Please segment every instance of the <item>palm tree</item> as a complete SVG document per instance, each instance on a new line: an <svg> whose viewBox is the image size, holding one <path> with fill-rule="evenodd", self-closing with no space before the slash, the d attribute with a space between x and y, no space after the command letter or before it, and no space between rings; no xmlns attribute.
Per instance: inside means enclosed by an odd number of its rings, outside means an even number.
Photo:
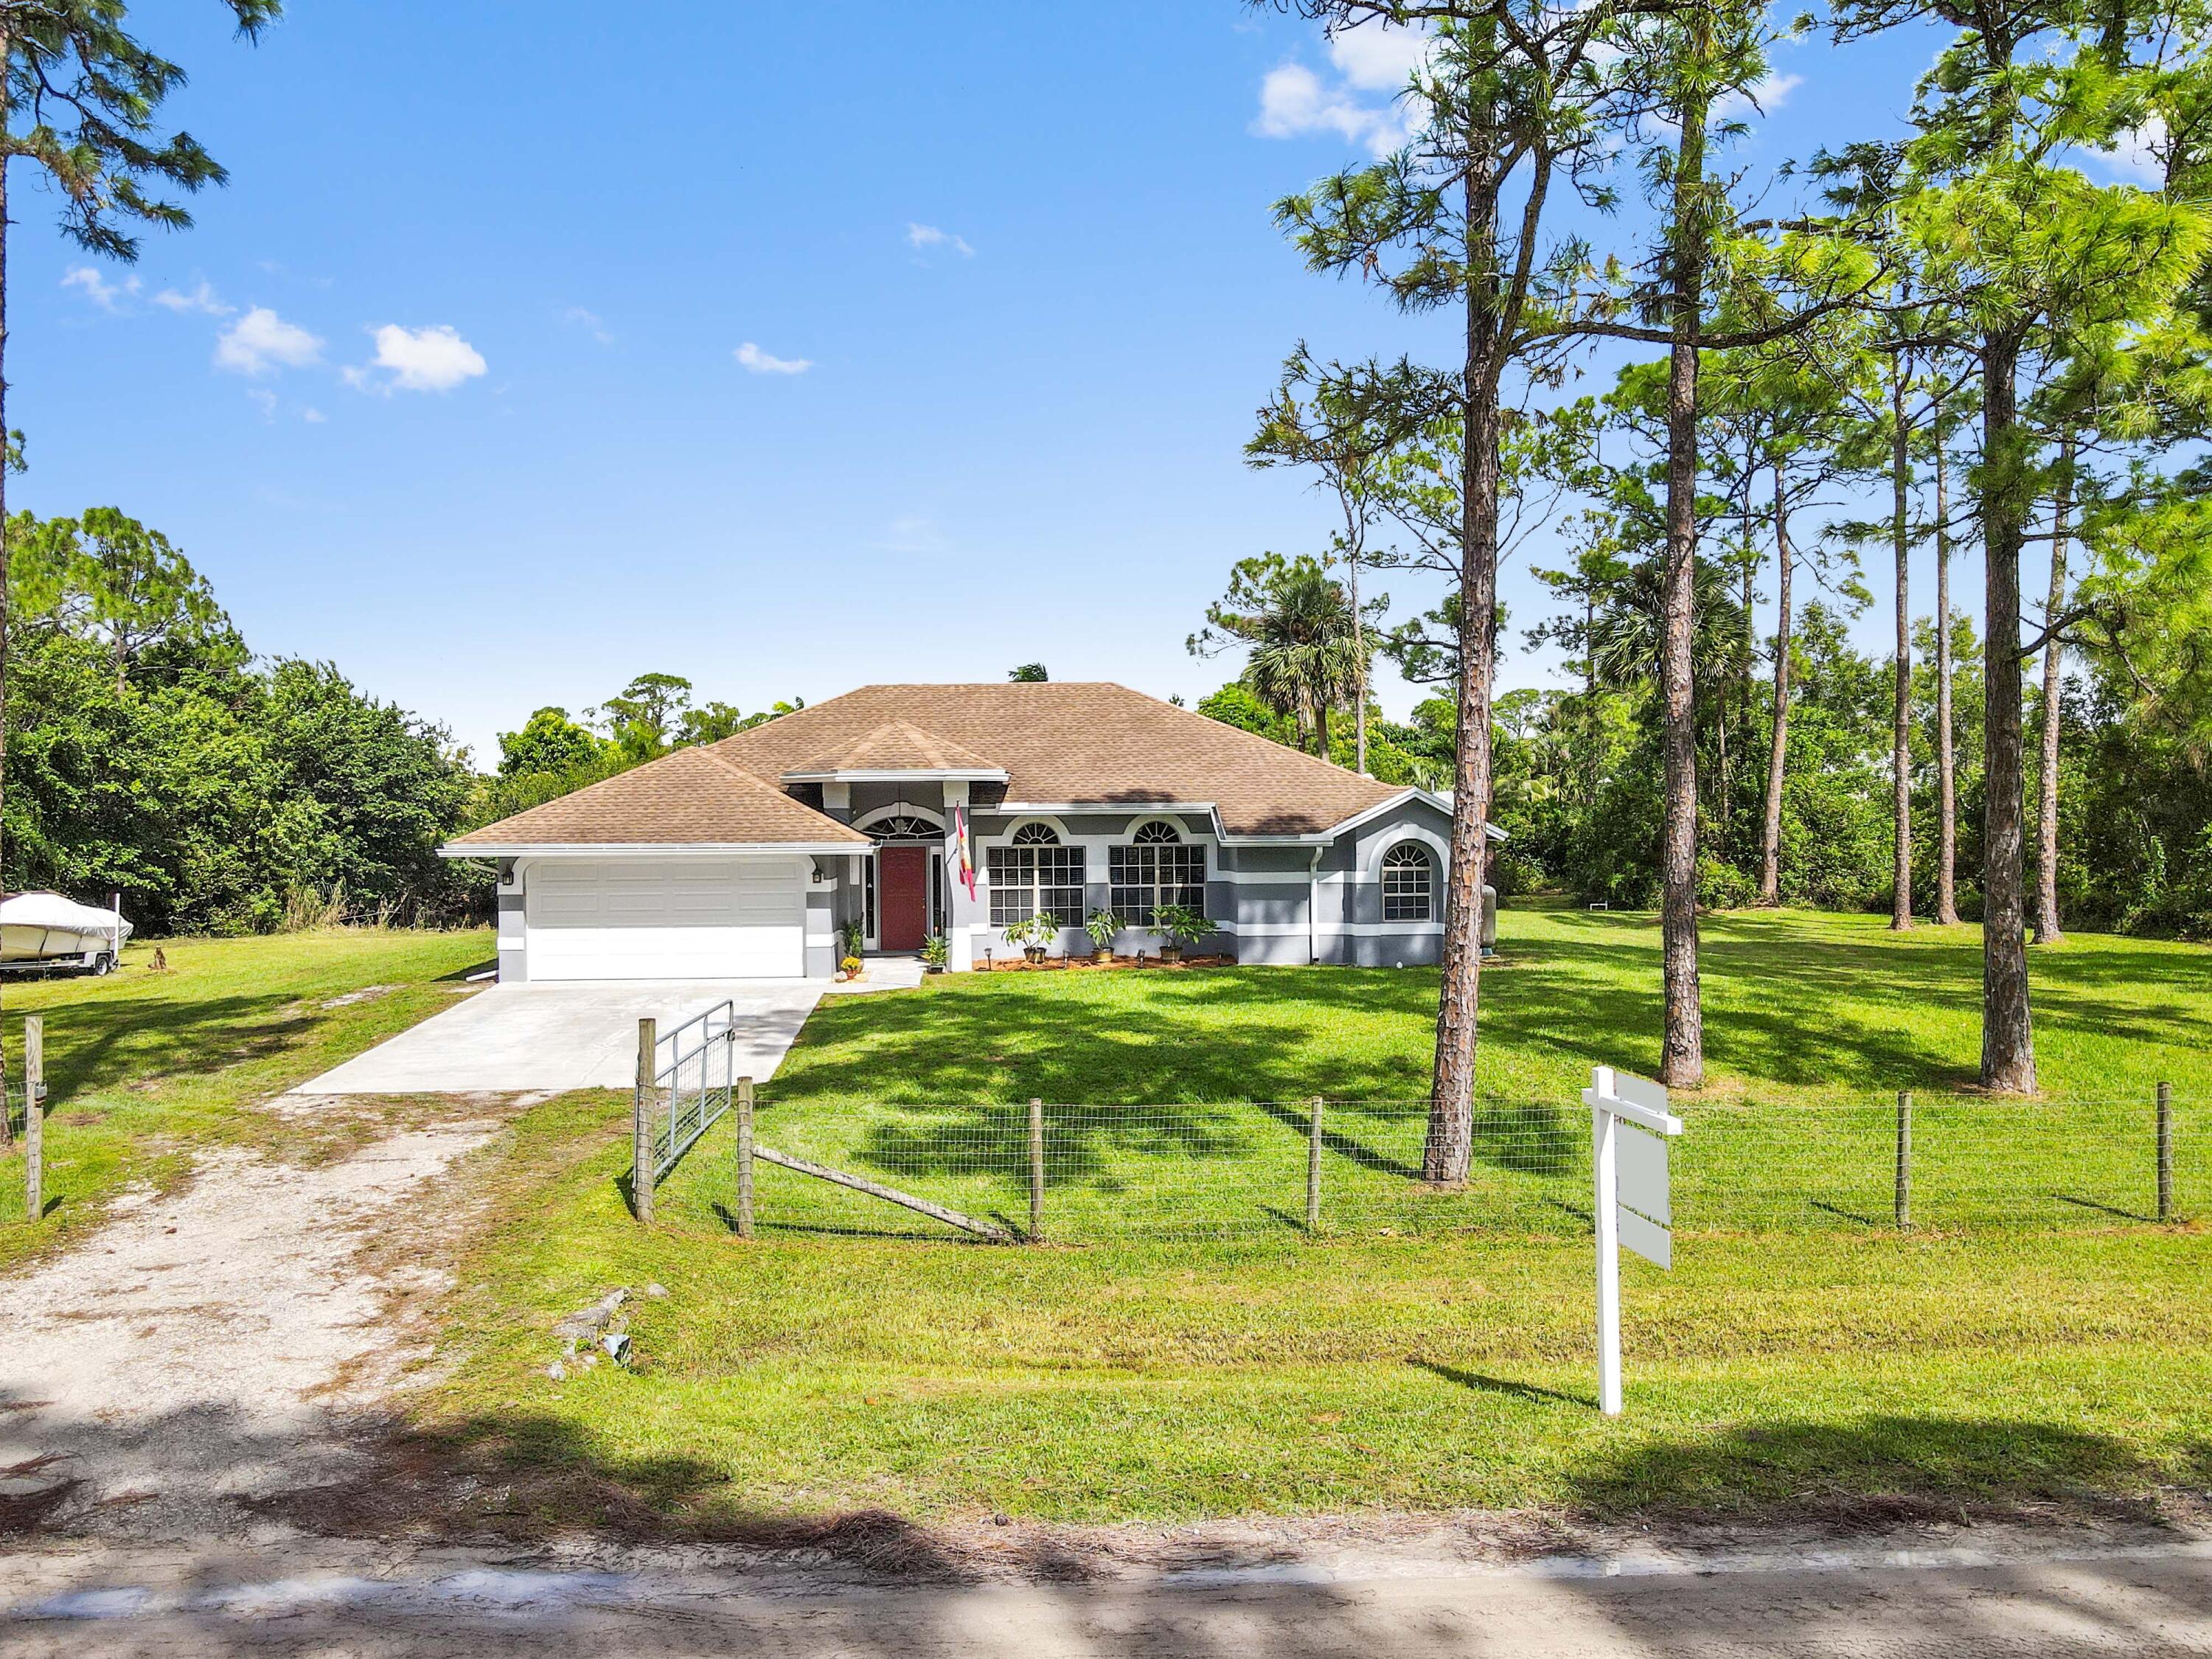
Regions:
<svg viewBox="0 0 2212 1659"><path fill-rule="evenodd" d="M1590 667L1598 681L1618 690L1658 678L1663 631L1662 571L1660 561L1650 558L1634 567L1590 625ZM1700 689L1728 684L1750 659L1748 617L1730 589L1729 575L1711 561L1698 559L1693 565L1692 580L1692 629L1691 657L1693 684Z"/></svg>
<svg viewBox="0 0 2212 1659"><path fill-rule="evenodd" d="M1358 693L1369 651L1344 586L1328 577L1316 561L1303 557L1281 565L1251 611L1237 615L1218 610L1208 618L1217 628L1248 644L1250 653L1242 680L1255 695L1277 712L1297 719L1302 738L1310 732L1321 757L1330 757L1329 716L1332 711L1346 706Z"/></svg>

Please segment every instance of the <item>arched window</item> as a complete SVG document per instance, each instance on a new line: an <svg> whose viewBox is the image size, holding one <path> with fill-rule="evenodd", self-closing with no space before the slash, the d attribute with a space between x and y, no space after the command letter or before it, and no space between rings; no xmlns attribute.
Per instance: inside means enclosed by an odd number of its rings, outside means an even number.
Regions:
<svg viewBox="0 0 2212 1659"><path fill-rule="evenodd" d="M915 816L892 816L866 825L865 833L878 842L937 842L945 839L945 830L927 820Z"/></svg>
<svg viewBox="0 0 2212 1659"><path fill-rule="evenodd" d="M1383 920L1387 921L1426 921L1432 918L1432 862L1428 850L1416 842L1404 842L1390 848L1384 855L1382 866Z"/></svg>
<svg viewBox="0 0 2212 1659"><path fill-rule="evenodd" d="M987 854L993 926L1004 927L1040 913L1050 915L1065 927L1080 927L1085 918L1084 893L1085 856L1083 848L1063 846L1056 831L1049 824L1032 822L1017 828L1007 846L990 848Z"/></svg>
<svg viewBox="0 0 2212 1659"><path fill-rule="evenodd" d="M1203 846L1185 843L1181 831L1173 823L1155 818L1137 825L1127 845L1109 849L1112 908L1131 926L1150 927L1161 906L1175 905L1201 912L1205 911L1206 853Z"/></svg>

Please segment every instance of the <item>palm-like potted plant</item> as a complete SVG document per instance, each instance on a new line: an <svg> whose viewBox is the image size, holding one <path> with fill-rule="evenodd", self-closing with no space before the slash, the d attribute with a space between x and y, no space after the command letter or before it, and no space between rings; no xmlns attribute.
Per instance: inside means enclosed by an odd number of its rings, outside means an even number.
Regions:
<svg viewBox="0 0 2212 1659"><path fill-rule="evenodd" d="M1041 964L1046 958L1049 945L1057 939L1060 926L1055 918L1045 912L1040 912L1006 927L1003 933L1007 943L1020 946L1030 964Z"/></svg>
<svg viewBox="0 0 2212 1659"><path fill-rule="evenodd" d="M927 973L936 974L945 972L949 961L949 942L944 934L933 934L926 938L920 951Z"/></svg>
<svg viewBox="0 0 2212 1659"><path fill-rule="evenodd" d="M1212 923L1199 911L1188 907L1170 904L1159 906L1155 911L1152 927L1162 937L1161 959L1165 962L1180 962L1186 946L1195 943L1213 931Z"/></svg>
<svg viewBox="0 0 2212 1659"><path fill-rule="evenodd" d="M1084 925L1084 929L1092 945L1094 958L1110 958L1113 942L1125 927L1121 918L1110 908L1091 909Z"/></svg>

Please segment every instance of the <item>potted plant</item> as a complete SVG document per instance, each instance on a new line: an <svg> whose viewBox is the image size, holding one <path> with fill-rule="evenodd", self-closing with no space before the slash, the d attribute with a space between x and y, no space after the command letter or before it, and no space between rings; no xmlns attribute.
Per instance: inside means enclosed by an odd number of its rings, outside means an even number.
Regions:
<svg viewBox="0 0 2212 1659"><path fill-rule="evenodd" d="M859 921L845 923L840 930L842 958L859 959L863 954L865 938L864 927Z"/></svg>
<svg viewBox="0 0 2212 1659"><path fill-rule="evenodd" d="M1004 936L1008 943L1020 946L1028 962L1033 965L1040 964L1046 959L1049 945L1056 940L1060 929L1059 922L1048 913L1040 912L1005 928Z"/></svg>
<svg viewBox="0 0 2212 1659"><path fill-rule="evenodd" d="M1180 905L1162 905L1156 909L1152 927L1162 938L1161 959L1164 962L1181 962L1186 945L1195 943L1213 931L1212 925L1200 911Z"/></svg>
<svg viewBox="0 0 2212 1659"><path fill-rule="evenodd" d="M1113 943L1125 926L1121 917L1110 908L1091 909L1084 925L1084 930L1091 943L1094 957L1110 960Z"/></svg>
<svg viewBox="0 0 2212 1659"><path fill-rule="evenodd" d="M921 951L921 956L927 973L939 974L945 971L949 960L949 942L943 934L932 934L926 939Z"/></svg>
<svg viewBox="0 0 2212 1659"><path fill-rule="evenodd" d="M860 976L863 964L860 957L856 955L848 955L843 957L840 964L840 976L846 981L857 981Z"/></svg>

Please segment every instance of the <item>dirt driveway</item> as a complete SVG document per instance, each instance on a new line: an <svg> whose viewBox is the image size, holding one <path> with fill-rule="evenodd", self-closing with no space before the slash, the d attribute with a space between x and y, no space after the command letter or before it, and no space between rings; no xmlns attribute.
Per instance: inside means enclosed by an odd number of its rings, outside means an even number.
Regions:
<svg viewBox="0 0 2212 1659"><path fill-rule="evenodd" d="M0 1343L0 1516L12 1522L166 1537L256 1532L255 1501L337 1478L349 1456L347 1419L380 1402L416 1350L398 1316L407 1302L444 1288L437 1258L402 1252L377 1267L374 1246L398 1229L416 1233L441 1172L485 1141L499 1126L462 1108L454 1120L387 1135L347 1156L313 1168L277 1164L240 1150L204 1156L190 1184L167 1197L129 1193L112 1206L108 1224L75 1249L29 1271L8 1291L8 1340Z"/></svg>

